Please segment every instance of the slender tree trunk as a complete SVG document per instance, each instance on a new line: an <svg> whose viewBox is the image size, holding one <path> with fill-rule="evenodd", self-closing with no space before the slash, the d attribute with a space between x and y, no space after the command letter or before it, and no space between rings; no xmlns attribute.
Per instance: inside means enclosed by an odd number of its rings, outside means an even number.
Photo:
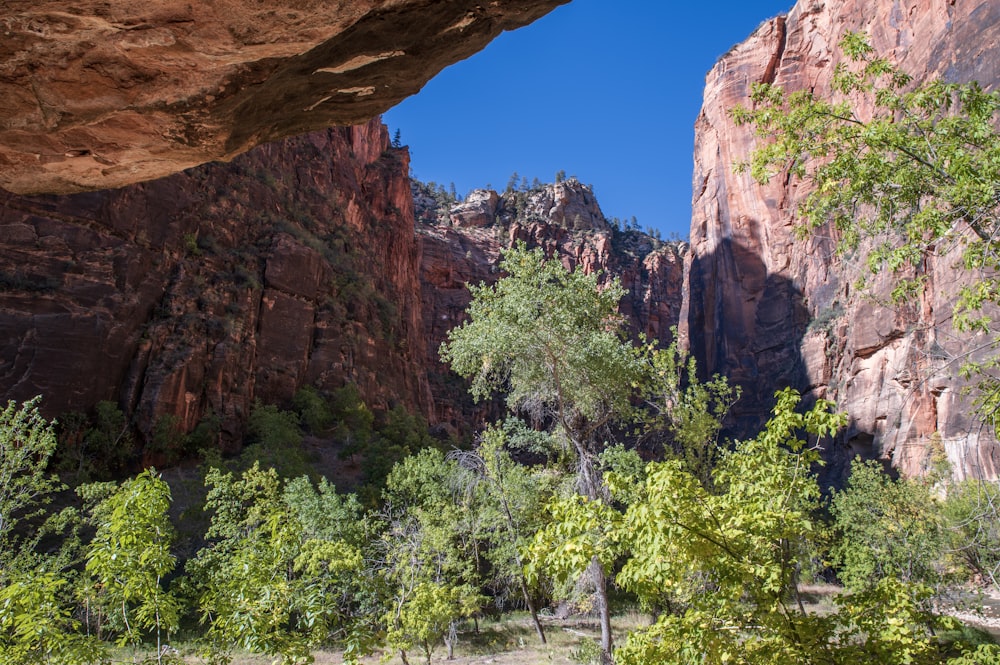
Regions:
<svg viewBox="0 0 1000 665"><path fill-rule="evenodd" d="M401 649L399 650L400 654L401 660L404 665L410 665L405 650Z"/></svg>
<svg viewBox="0 0 1000 665"><path fill-rule="evenodd" d="M452 620L449 624L449 628L445 642L447 651L447 660L454 660L454 646L457 639L457 630L456 623Z"/></svg>
<svg viewBox="0 0 1000 665"><path fill-rule="evenodd" d="M611 665L613 661L612 654L613 644L611 628L610 611L608 599L606 574L596 555L589 566L589 571L594 584L601 630L601 659L602 665Z"/></svg>
<svg viewBox="0 0 1000 665"><path fill-rule="evenodd" d="M548 644L533 600L528 589L524 576L520 575L519 581L523 597L535 628L538 636L542 644Z"/></svg>

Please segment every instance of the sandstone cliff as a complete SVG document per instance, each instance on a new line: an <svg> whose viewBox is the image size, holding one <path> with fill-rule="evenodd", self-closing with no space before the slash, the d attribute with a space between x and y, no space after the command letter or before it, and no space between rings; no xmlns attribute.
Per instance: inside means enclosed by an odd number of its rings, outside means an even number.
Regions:
<svg viewBox="0 0 1000 665"><path fill-rule="evenodd" d="M760 187L746 175L734 175L732 164L746 160L756 144L750 130L734 126L727 113L734 106L747 103L751 83L772 81L788 90L810 89L827 96L834 66L842 59L837 44L846 30L869 33L874 48L920 80L937 76L952 81L977 80L990 87L1000 81L1000 5L994 2L828 0L824 3L802 0L786 15L766 21L744 42L722 57L707 75L704 104L696 125L695 166L693 181L692 258L687 280L691 295L681 321L692 349L707 371L725 373L744 386L747 394L736 412L744 431L765 420L773 390L788 384L834 400L852 417L849 430L828 454L835 477L854 454L887 458L906 473L919 473L933 447L942 444L957 474L995 477L1000 469L1000 450L973 417L953 360L977 343L955 335L949 324L958 279L946 259L929 266L930 279L920 300L894 309L853 289L860 267L833 254L835 239L822 231L806 242L796 238L796 209L803 192L796 182L779 177ZM884 276L873 285L875 294L887 294Z"/></svg>
<svg viewBox="0 0 1000 665"><path fill-rule="evenodd" d="M435 421L455 429L463 429L463 421L482 419L490 405L474 406L467 393L467 386L439 362L437 353L449 330L461 323L470 298L466 284L491 283L499 278L498 265L501 250L520 240L561 259L565 266L618 278L628 292L621 304L621 310L628 318L634 335L642 334L669 344L671 327L677 326L682 302L683 265L687 245L661 242L639 231L616 228L606 220L590 187L572 179L563 182L499 194L490 190L475 190L459 205L444 205L419 187L415 191L418 234L423 248L421 273L424 332L428 341L426 365L434 395Z"/></svg>
<svg viewBox="0 0 1000 665"><path fill-rule="evenodd" d="M0 393L18 400L42 393L48 414L87 409L100 400L118 401L146 434L161 415L175 415L187 431L210 410L222 418L227 441L238 443L243 421L254 399L283 404L305 383L330 388L354 381L372 407L385 407L400 402L414 411L429 414L431 400L422 365L425 357L419 296L419 255L414 230L406 150L391 150L386 129L376 120L362 126L329 130L260 147L228 164L208 165L157 181L114 190L60 197L0 195Z"/></svg>
<svg viewBox="0 0 1000 665"><path fill-rule="evenodd" d="M441 69L480 50L501 32L528 24L569 0L506 0L484 3L467 0L362 0L323 2L232 0L186 3L157 0L141 3L124 0L11 0L0 5L0 187L19 193L61 193L120 186L163 176L212 160L227 159L261 143L335 125L362 124L418 90Z"/></svg>
<svg viewBox="0 0 1000 665"><path fill-rule="evenodd" d="M464 383L439 362L437 353L449 329L460 323L470 296L465 284L496 279L500 250L518 239L543 247L569 265L620 276L629 293L622 305L637 332L665 339L681 307L682 250L635 231L614 230L605 220L591 189L573 180L524 192L475 192L454 208L410 191L408 151L390 147L386 129L376 120L363 126L328 130L257 147L228 164L205 165L164 179L114 190L65 196L0 196L0 392L19 401L42 393L48 416L89 409L101 399L118 402L147 438L159 418L172 415L186 432L210 412L222 419L224 445L239 446L244 422L254 400L285 405L304 384L330 390L354 382L368 405L380 411L399 403L452 433L468 433L490 405L473 406Z"/></svg>

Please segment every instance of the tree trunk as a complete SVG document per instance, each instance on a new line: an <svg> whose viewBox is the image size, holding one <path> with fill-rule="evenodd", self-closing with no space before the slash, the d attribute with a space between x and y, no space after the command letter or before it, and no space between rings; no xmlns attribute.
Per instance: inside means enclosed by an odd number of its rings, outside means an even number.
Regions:
<svg viewBox="0 0 1000 665"><path fill-rule="evenodd" d="M534 602L529 592L523 573L519 578L520 585L524 600L528 609L537 634L542 644L547 644L543 628L540 622Z"/></svg>
<svg viewBox="0 0 1000 665"><path fill-rule="evenodd" d="M606 574L596 555L590 564L589 569L595 588L595 596L597 601L601 631L601 665L612 665L614 661L612 657L613 642L611 629L610 610L608 599Z"/></svg>
<svg viewBox="0 0 1000 665"><path fill-rule="evenodd" d="M449 625L449 629L445 640L447 652L447 660L454 660L454 646L457 639L457 629L455 621L451 621Z"/></svg>
<svg viewBox="0 0 1000 665"><path fill-rule="evenodd" d="M405 650L401 649L400 650L399 649L400 653L401 660L404 665L410 665Z"/></svg>

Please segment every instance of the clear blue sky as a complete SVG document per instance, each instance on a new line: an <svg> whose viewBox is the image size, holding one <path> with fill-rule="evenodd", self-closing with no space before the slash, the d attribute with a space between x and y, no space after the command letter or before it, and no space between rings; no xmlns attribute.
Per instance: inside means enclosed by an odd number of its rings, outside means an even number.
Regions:
<svg viewBox="0 0 1000 665"><path fill-rule="evenodd" d="M574 0L525 28L503 34L480 53L443 71L417 94L388 111L383 117L391 132L400 129L402 142L410 147L412 173L421 180L455 185L461 195L488 184L502 190L513 172L550 183L559 169L593 186L606 217L638 218L639 225L686 237L689 229L694 123L701 105L705 73L732 45L745 39L762 21L791 9L792 0L705 0L681 3L664 0Z"/></svg>

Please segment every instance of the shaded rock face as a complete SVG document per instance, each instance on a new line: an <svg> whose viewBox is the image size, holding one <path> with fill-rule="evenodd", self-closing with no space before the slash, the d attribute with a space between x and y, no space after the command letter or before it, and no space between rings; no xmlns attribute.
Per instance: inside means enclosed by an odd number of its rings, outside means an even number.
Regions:
<svg viewBox="0 0 1000 665"><path fill-rule="evenodd" d="M437 352L450 330L463 322L470 295L466 284L493 283L500 277L499 264L502 250L520 241L531 247L542 247L550 256L559 257L566 267L618 277L628 292L619 307L629 320L633 335L643 334L666 345L672 339L670 328L678 324L682 301L682 287L686 244L663 243L637 231L615 229L606 222L591 188L572 178L564 182L500 194L490 190L474 190L464 201L451 207L443 206L417 187L415 192L417 228L422 247L421 276L424 331L428 342L426 364L434 397L434 421L453 431L467 430L469 424L501 413L496 404L474 405L467 393L467 385L441 363Z"/></svg>
<svg viewBox="0 0 1000 665"><path fill-rule="evenodd" d="M977 422L952 359L972 349L978 341L958 336L949 326L953 301L963 278L951 269L952 258L928 264L929 281L919 299L898 307L882 306L890 287L885 275L873 280L870 299L853 287L863 268L849 257L836 257L834 233L824 229L808 240L797 239L796 207L806 192L800 184L778 177L764 187L733 171L732 164L746 160L757 144L749 129L734 126L728 115L729 108L747 103L751 84L762 81L777 83L789 91L807 89L828 96L833 69L842 58L837 44L846 30L869 33L873 47L920 81L937 76L953 82L975 80L992 87L1000 80L1000 5L994 2L920 2L832 0L824 3L799 1L788 15L766 21L744 42L722 57L707 75L704 104L696 125L691 261L687 279L690 297L682 317L682 331L706 371L731 375L750 393L738 412L742 434L766 420L770 393L786 384L835 401L852 419L847 432L828 454L831 481L835 483L854 454L888 459L907 474L920 473L934 448L943 446L957 476L995 477L1000 469L1000 450Z"/></svg>
<svg viewBox="0 0 1000 665"><path fill-rule="evenodd" d="M286 406L304 384L329 390L353 382L368 405L379 411L401 404L451 434L467 434L486 417L500 414L496 404L472 404L466 384L438 361L438 349L450 329L461 322L470 298L467 284L496 280L501 249L520 239L560 257L567 266L619 276L630 294L621 303L635 331L666 341L680 311L684 247L660 243L636 231L617 231L605 222L590 188L573 181L517 193L475 192L461 205L439 211L438 202L410 189L408 152L391 148L386 129L376 120L364 126L327 130L258 147L227 164L206 165L170 177L115 190L62 196L0 195L0 389L7 398L23 400L42 393L47 416L88 409L102 399L117 402L147 438L159 419L170 415L187 432L210 412L222 418L224 447L237 449L254 400ZM563 214L546 217L529 206L535 200L560 201L546 210L593 209L595 229L574 230ZM490 222L469 221L469 210L488 208Z"/></svg>
<svg viewBox="0 0 1000 665"><path fill-rule="evenodd" d="M173 415L187 432L209 411L222 418L226 441L238 444L243 422L255 399L283 405L305 383L331 389L353 381L371 406L382 409L400 402L414 412L430 414L430 394L423 369L425 350L420 307L419 250L414 232L406 150L391 150L385 127L375 121L363 126L328 130L257 148L226 165L208 165L156 181L115 190L60 197L0 195L0 389L7 398L24 399L42 393L48 415L88 408L101 399L118 401L147 435L160 416Z"/></svg>
<svg viewBox="0 0 1000 665"><path fill-rule="evenodd" d="M114 187L165 176L204 162L229 158L263 142L336 125L362 124L418 90L444 67L478 52L501 32L526 25L568 0L505 0L483 4L466 0L363 0L319 2L225 0L211 3L147 2L76 0L13 0L0 7L0 187L16 193L63 193Z"/></svg>

